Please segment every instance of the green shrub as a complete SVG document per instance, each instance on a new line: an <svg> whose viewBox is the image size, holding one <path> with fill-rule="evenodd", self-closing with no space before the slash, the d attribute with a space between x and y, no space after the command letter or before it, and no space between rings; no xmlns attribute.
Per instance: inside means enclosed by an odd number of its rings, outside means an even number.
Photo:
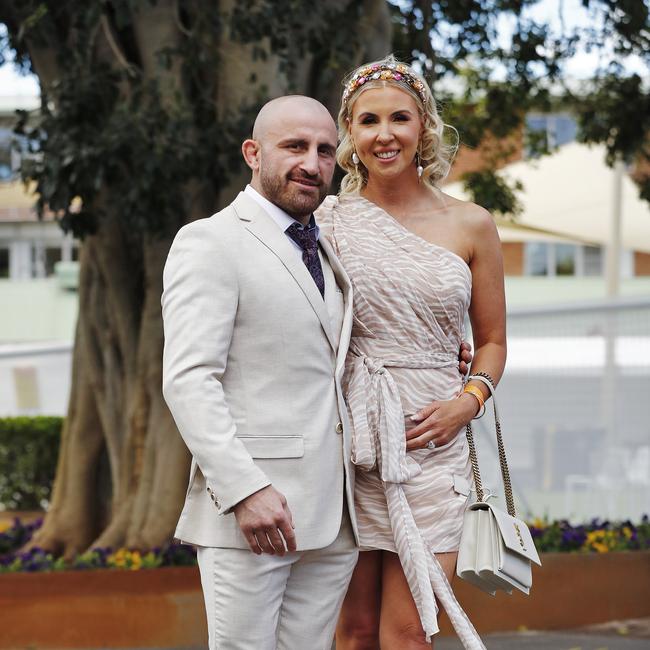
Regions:
<svg viewBox="0 0 650 650"><path fill-rule="evenodd" d="M28 510L39 509L45 506L49 499L57 462L63 418L39 416L37 417L22 417L0 418L0 508L12 510Z"/></svg>

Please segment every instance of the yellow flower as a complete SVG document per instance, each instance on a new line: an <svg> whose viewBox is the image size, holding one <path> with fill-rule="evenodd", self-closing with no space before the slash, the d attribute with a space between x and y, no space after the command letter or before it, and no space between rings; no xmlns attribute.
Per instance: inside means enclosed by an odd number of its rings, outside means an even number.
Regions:
<svg viewBox="0 0 650 650"><path fill-rule="evenodd" d="M598 529L598 530L587 532L587 538L584 545L587 550L592 550L601 553L608 552L616 548L617 541L615 532L606 530Z"/></svg>
<svg viewBox="0 0 650 650"><path fill-rule="evenodd" d="M137 570L141 568L142 564L142 559L140 553L136 551L136 552L132 553L131 558L131 564L130 569L133 570Z"/></svg>
<svg viewBox="0 0 650 650"><path fill-rule="evenodd" d="M0 533L2 533L9 529L13 526L13 522L9 521L0 521Z"/></svg>
<svg viewBox="0 0 650 650"><path fill-rule="evenodd" d="M633 533L632 532L631 528L625 525L622 529L623 536L628 540L631 539Z"/></svg>

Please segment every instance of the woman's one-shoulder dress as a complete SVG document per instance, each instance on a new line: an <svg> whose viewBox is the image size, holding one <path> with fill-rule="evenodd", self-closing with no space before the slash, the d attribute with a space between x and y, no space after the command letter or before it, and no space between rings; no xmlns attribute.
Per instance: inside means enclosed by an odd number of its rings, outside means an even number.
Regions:
<svg viewBox="0 0 650 650"><path fill-rule="evenodd" d="M457 397L463 382L458 370L458 355L471 294L471 273L465 261L449 250L433 244L412 233L377 205L359 196L327 197L316 217L349 276L353 287L353 327L344 380L347 404L353 427L353 461L357 469L355 483L355 507L362 550L381 549L398 553L428 639L438 631L436 597L440 599L466 648L485 648L457 601L433 553L457 551L472 478L466 438L461 432L452 442L437 448L406 452L405 431L414 426L409 417L434 400L449 400Z"/></svg>

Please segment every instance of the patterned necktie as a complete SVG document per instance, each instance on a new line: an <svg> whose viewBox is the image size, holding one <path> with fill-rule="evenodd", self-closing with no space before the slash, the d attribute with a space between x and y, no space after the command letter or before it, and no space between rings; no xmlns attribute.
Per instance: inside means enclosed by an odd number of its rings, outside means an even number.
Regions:
<svg viewBox="0 0 650 650"><path fill-rule="evenodd" d="M299 223L294 223L284 232L303 249L302 258L323 297L325 289L324 284L324 277L320 260L318 253L318 242L316 238L316 228L309 229L301 227Z"/></svg>

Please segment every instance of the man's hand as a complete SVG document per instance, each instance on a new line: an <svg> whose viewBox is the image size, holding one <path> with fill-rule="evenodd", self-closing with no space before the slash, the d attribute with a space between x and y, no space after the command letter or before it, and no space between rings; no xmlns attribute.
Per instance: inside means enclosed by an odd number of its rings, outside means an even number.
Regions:
<svg viewBox="0 0 650 650"><path fill-rule="evenodd" d="M252 551L258 555L262 553L284 555L286 551L292 552L296 550L296 543L292 516L285 497L270 485L244 499L234 506L233 510L238 524Z"/></svg>
<svg viewBox="0 0 650 650"><path fill-rule="evenodd" d="M469 369L469 365L472 363L473 356L470 343L464 340L461 344L459 352L459 371L462 375L466 375Z"/></svg>

